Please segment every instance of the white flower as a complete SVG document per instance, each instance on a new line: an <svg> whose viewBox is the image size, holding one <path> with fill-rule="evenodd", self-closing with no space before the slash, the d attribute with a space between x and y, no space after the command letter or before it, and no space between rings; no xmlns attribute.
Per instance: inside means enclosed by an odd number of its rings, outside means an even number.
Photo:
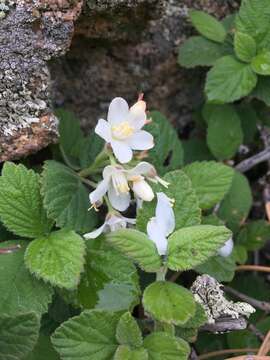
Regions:
<svg viewBox="0 0 270 360"><path fill-rule="evenodd" d="M232 252L234 246L233 239L231 238L225 242L224 246L223 246L218 250L218 254L223 257L228 257Z"/></svg>
<svg viewBox="0 0 270 360"><path fill-rule="evenodd" d="M155 244L160 255L166 255L167 251L167 247L168 243L167 238L175 229L175 218L171 202L172 200L167 197L164 193L157 193L157 205L155 213L155 217L150 220L147 225L147 230L148 236Z"/></svg>
<svg viewBox="0 0 270 360"><path fill-rule="evenodd" d="M133 106L129 109L127 102L122 98L118 97L113 99L109 107L107 121L103 119L100 119L94 131L107 142L110 144L116 157L120 163L126 163L130 161L133 155L132 150L146 150L151 149L154 145L152 134L140 129L145 125L147 117L145 111L146 106L144 101L140 100Z"/></svg>
<svg viewBox="0 0 270 360"><path fill-rule="evenodd" d="M117 213L109 213L106 217L105 221L103 225L97 229L91 232L84 235L85 240L86 239L94 239L101 235L102 233L111 232L124 228L126 228L128 224L136 225L136 219L132 219L124 217L121 214Z"/></svg>

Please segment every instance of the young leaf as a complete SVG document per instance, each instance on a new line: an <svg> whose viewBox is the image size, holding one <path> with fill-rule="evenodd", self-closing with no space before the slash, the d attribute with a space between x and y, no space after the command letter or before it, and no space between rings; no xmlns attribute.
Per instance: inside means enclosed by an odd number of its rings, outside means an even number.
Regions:
<svg viewBox="0 0 270 360"><path fill-rule="evenodd" d="M250 65L242 63L237 60L232 56L225 56L218 60L217 60L213 68L208 72L206 82L205 89L207 96L208 100L212 102L225 103L232 102L238 100L243 97L249 94L255 88L257 81L257 77L250 66Z"/></svg>
<svg viewBox="0 0 270 360"><path fill-rule="evenodd" d="M152 241L143 233L139 231L131 229L122 229L117 231L106 234L105 239L109 243L118 250L122 253L127 256L139 265L144 271L149 272L156 272L161 266L161 260L158 254L156 247Z"/></svg>
<svg viewBox="0 0 270 360"><path fill-rule="evenodd" d="M4 314L0 314L0 360L21 360L33 349L38 337L39 327L39 319L37 315L33 312L29 313L21 314L11 316Z"/></svg>
<svg viewBox="0 0 270 360"><path fill-rule="evenodd" d="M88 359L102 360L113 359L114 354L118 346L115 336L117 325L120 317L119 313L94 310L88 310L83 312L78 316L74 317L61 325L52 336L52 341L53 345L63 360L67 360L71 359L76 360L90 360Z"/></svg>
<svg viewBox="0 0 270 360"><path fill-rule="evenodd" d="M80 277L84 264L85 244L82 238L73 231L64 230L60 230L51 233L49 236L36 239L30 243L25 253L25 263L30 272L36 275L37 277L49 282L53 285L70 289L74 288L78 285Z"/></svg>
<svg viewBox="0 0 270 360"><path fill-rule="evenodd" d="M264 220L258 220L250 223L245 226L238 235L237 240L237 244L243 245L247 250L252 251L258 250L264 246L266 242L270 239L270 224Z"/></svg>
<svg viewBox="0 0 270 360"><path fill-rule="evenodd" d="M169 185L167 189L160 185L154 186L155 192L163 192L170 198L174 199L175 201L173 209L174 211L176 222L176 229L183 227L195 225L200 224L201 211L199 207L198 200L195 191L192 187L191 181L185 173L181 170L178 170L167 173L164 177L165 181L169 182ZM155 216L156 200L151 202L144 202L143 207L138 211L137 218L137 228L142 231L146 231L147 224L150 219Z"/></svg>
<svg viewBox="0 0 270 360"><path fill-rule="evenodd" d="M269 92L270 86L270 77L259 77L258 80L257 86L256 86L251 95L253 97L258 99L259 100L263 101L266 105L270 106L270 90Z"/></svg>
<svg viewBox="0 0 270 360"><path fill-rule="evenodd" d="M231 255L232 256L226 257L216 256L212 257L205 262L205 263L198 266L197 266L195 270L201 274L208 274L213 277L220 282L231 282L234 277L236 266L233 256Z"/></svg>
<svg viewBox="0 0 270 360"><path fill-rule="evenodd" d="M2 289L0 293L0 313L10 314L14 314L33 311L39 314L45 313L52 298L53 292L50 286L38 280L29 273L24 264L24 252L28 242L18 241L9 241L0 243L0 249L17 245L19 244L21 248L11 253L1 256L0 263L0 288Z"/></svg>
<svg viewBox="0 0 270 360"><path fill-rule="evenodd" d="M187 360L190 350L188 343L183 340L179 338L174 337L166 333L162 332L154 332L146 337L144 341L144 346L147 350L149 355L149 360Z"/></svg>
<svg viewBox="0 0 270 360"><path fill-rule="evenodd" d="M127 345L131 347L132 348L139 348L143 345L143 341L141 331L136 321L129 312L127 312L122 315L117 326L116 333L116 338L119 344L123 345Z"/></svg>
<svg viewBox="0 0 270 360"><path fill-rule="evenodd" d="M6 162L3 167L2 174L0 178L0 216L1 220L6 227L15 234L20 236L33 238L47 234L50 230L52 223L47 219L46 214L42 206L42 201L40 193L40 177L33 170L29 170L21 164L20 165L16 165L10 162Z"/></svg>
<svg viewBox="0 0 270 360"><path fill-rule="evenodd" d="M213 107L211 114L207 120L208 124L207 135L207 143L210 149L214 156L220 160L230 159L235 155L243 141L243 132L241 126L241 122L240 118L233 105L217 105L213 106L209 105L209 107Z"/></svg>
<svg viewBox="0 0 270 360"><path fill-rule="evenodd" d="M157 281L148 286L145 290L143 296L143 305L146 312L152 317L156 320L175 325L182 324L186 323L195 313L196 308L194 299L192 293L188 290L183 287L171 282L161 281Z"/></svg>
<svg viewBox="0 0 270 360"><path fill-rule="evenodd" d="M124 345L120 345L117 349L117 350L113 359L114 360L149 360L148 354L147 350L143 348L137 349L130 349L130 347Z"/></svg>
<svg viewBox="0 0 270 360"><path fill-rule="evenodd" d="M153 121L145 128L153 135L155 143L155 147L149 151L149 157L151 162L156 168L159 174L162 175L169 171L176 169L183 165L183 150L182 145L177 134L175 130L166 117L157 111L150 112L150 117Z"/></svg>
<svg viewBox="0 0 270 360"><path fill-rule="evenodd" d="M138 304L140 291L138 277L136 268L130 260L108 245L103 237L86 242L87 250L85 271L82 275L80 283L78 287L77 298L79 303L84 309L89 308L96 308L104 310L118 311L123 310L132 310L134 306Z"/></svg>
<svg viewBox="0 0 270 360"><path fill-rule="evenodd" d="M44 205L47 211L49 217L55 220L58 227L65 227L83 233L90 231L94 228L97 222L97 217L94 211L89 212L89 193L79 177L74 171L62 164L54 161L46 161L42 175L42 192L44 196Z"/></svg>
<svg viewBox="0 0 270 360"><path fill-rule="evenodd" d="M254 72L260 75L270 75L270 51L266 51L259 54L255 57L252 60L251 65Z"/></svg>
<svg viewBox="0 0 270 360"><path fill-rule="evenodd" d="M195 162L182 169L187 174L191 181L192 185L196 192L197 197L199 201L199 205L201 209L208 209L212 207L216 204L221 201L230 188L232 180L234 174L233 170L229 167L217 162L211 161L207 162L206 161L202 162Z"/></svg>
<svg viewBox="0 0 270 360"><path fill-rule="evenodd" d="M222 226L202 225L180 229L172 234L169 238L168 255L168 260L167 265L172 270L180 271L192 269L198 265L203 263L210 257L214 255L217 251L231 236L231 232L226 227Z"/></svg>
<svg viewBox="0 0 270 360"><path fill-rule="evenodd" d="M204 12L195 10L193 10L188 12L192 23L193 25L200 34L209 39L219 43L223 43L225 41L226 35L226 31L223 25L217 20L212 16Z"/></svg>
<svg viewBox="0 0 270 360"><path fill-rule="evenodd" d="M182 66L186 68L193 68L197 66L212 66L220 58L231 53L228 51L230 50L221 44L216 43L201 36L192 36L185 41L179 50L178 63Z"/></svg>
<svg viewBox="0 0 270 360"><path fill-rule="evenodd" d="M234 42L234 46L235 52L238 58L243 61L249 63L250 63L253 58L256 54L256 43L254 39L249 35L244 33L238 32L235 33Z"/></svg>

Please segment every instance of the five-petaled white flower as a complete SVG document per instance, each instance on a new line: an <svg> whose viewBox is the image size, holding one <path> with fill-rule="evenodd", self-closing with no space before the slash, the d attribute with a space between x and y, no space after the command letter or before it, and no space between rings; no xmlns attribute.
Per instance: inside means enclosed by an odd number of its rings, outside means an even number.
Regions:
<svg viewBox="0 0 270 360"><path fill-rule="evenodd" d="M147 230L148 236L155 244L160 255L166 255L168 243L167 238L175 229L175 218L174 213L172 207L172 200L167 197L164 193L157 193L157 204L155 213L155 217L150 220L147 225Z"/></svg>
<svg viewBox="0 0 270 360"><path fill-rule="evenodd" d="M113 232L120 229L125 228L129 225L127 224L135 225L136 223L136 219L134 219L123 217L120 213L114 212L116 213L108 213L105 220L104 224L97 229L91 232L84 235L85 240L86 239L94 239L101 235L102 233Z"/></svg>
<svg viewBox="0 0 270 360"><path fill-rule="evenodd" d="M107 142L110 144L116 157L120 163L127 163L131 160L133 155L132 150L146 150L150 149L154 146L153 137L149 132L140 129L145 125L147 119L145 110L146 106L144 101L140 100L129 109L127 102L122 98L118 97L113 99L109 107L107 121L103 119L100 119L94 131Z"/></svg>
<svg viewBox="0 0 270 360"><path fill-rule="evenodd" d="M145 179L155 182L160 182L163 186L167 187L168 183L158 177L155 168L150 164L146 162L142 162L133 168L128 170L124 169L121 165L109 165L104 168L103 173L103 180L98 185L96 189L89 195L91 204L95 205L101 202L104 195L108 192L108 197L111 204L114 208L120 211L125 211L129 206L131 198L130 192L130 188L133 190L135 197L144 201L152 201L154 194L152 189Z"/></svg>
<svg viewBox="0 0 270 360"><path fill-rule="evenodd" d="M234 245L233 240L231 237L230 239L226 241L224 245L218 250L218 254L223 257L227 257L232 253Z"/></svg>

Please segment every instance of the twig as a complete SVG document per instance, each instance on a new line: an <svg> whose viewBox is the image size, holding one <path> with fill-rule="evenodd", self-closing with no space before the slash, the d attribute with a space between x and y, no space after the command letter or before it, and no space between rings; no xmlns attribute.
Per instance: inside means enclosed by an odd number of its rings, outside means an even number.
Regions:
<svg viewBox="0 0 270 360"><path fill-rule="evenodd" d="M232 295L233 295L241 300L246 302L258 309L268 312L270 312L270 303L264 301L260 301L244 294L240 292L239 291L227 286L224 286L224 290L228 293Z"/></svg>
<svg viewBox="0 0 270 360"><path fill-rule="evenodd" d="M235 167L238 171L243 172L245 172L249 170L253 167L262 162L267 161L270 159L270 147L269 147L264 150L247 159L246 159L241 162Z"/></svg>
<svg viewBox="0 0 270 360"><path fill-rule="evenodd" d="M236 267L236 271L254 271L265 272L270 273L270 267L254 265L241 265Z"/></svg>
<svg viewBox="0 0 270 360"><path fill-rule="evenodd" d="M191 348L191 352L189 358L191 360L198 360L199 358L194 348Z"/></svg>
<svg viewBox="0 0 270 360"><path fill-rule="evenodd" d="M260 356L264 356L268 354L270 350L270 331L269 331L266 336L259 350L257 355Z"/></svg>
<svg viewBox="0 0 270 360"><path fill-rule="evenodd" d="M240 330L246 329L247 325L247 322L245 318L241 317L237 319L230 318L226 317L228 318L220 318L215 321L215 323L211 324L206 324L199 328L200 331L207 331L215 333L222 333L231 331Z"/></svg>
<svg viewBox="0 0 270 360"><path fill-rule="evenodd" d="M255 325L251 324L248 325L248 330L249 330L261 341L265 340L264 339L264 335L258 328L257 329Z"/></svg>
<svg viewBox="0 0 270 360"><path fill-rule="evenodd" d="M249 355L242 355L244 356L239 356L231 358L227 358L226 360L270 360L270 357L268 356Z"/></svg>
<svg viewBox="0 0 270 360"><path fill-rule="evenodd" d="M181 274L180 270L179 272L174 272L172 276L170 277L169 281L174 282L178 279Z"/></svg>
<svg viewBox="0 0 270 360"><path fill-rule="evenodd" d="M243 353L254 352L254 353L258 351L258 349L254 348L245 348L241 349L228 349L215 351L204 354L199 356L199 360L203 360L208 359L214 357L220 356L228 354L239 353Z"/></svg>

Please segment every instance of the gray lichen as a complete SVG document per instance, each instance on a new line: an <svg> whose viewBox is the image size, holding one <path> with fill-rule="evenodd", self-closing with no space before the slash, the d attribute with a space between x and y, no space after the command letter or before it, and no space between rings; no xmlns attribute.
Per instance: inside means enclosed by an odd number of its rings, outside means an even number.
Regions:
<svg viewBox="0 0 270 360"><path fill-rule="evenodd" d="M202 305L207 315L208 320L208 324L214 324L218 319L228 317L228 318L237 319L241 316L242 317L248 317L256 311L252 306L247 303L241 302L235 302L227 300L224 296L224 292L222 289L222 285L216 280L210 276L205 274L197 277L191 288L191 290L194 295L195 300Z"/></svg>

